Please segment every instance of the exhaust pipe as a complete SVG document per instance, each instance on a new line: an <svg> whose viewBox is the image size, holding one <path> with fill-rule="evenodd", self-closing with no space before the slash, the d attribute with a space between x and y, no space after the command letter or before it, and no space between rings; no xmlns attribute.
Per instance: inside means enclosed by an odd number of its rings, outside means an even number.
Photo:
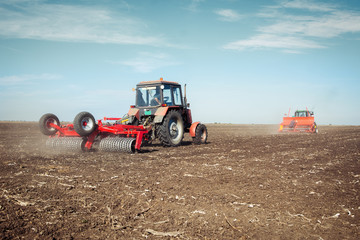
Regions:
<svg viewBox="0 0 360 240"><path fill-rule="evenodd" d="M188 102L187 104L186 90L186 84L184 84L184 101L185 107L189 107Z"/></svg>

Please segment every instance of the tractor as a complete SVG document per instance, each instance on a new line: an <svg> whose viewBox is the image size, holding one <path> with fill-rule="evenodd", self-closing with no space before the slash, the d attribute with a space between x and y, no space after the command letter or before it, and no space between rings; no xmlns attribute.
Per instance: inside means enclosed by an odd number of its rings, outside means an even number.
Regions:
<svg viewBox="0 0 360 240"><path fill-rule="evenodd" d="M56 149L76 150L89 151L94 150L133 153L140 150L141 146L150 143L157 138L164 147L176 147L182 144L185 131L189 133L193 140L194 144L202 144L206 143L208 136L207 127L199 122L192 122L192 116L186 96L186 84L184 87L184 97L180 84L176 82L164 81L161 77L160 80L152 81L146 81L138 83L136 87L136 100L135 105L130 106L128 113L122 118L110 118L106 117L96 122L94 116L88 112L81 112L75 116L73 124L61 125L57 116L51 113L44 114L39 121L40 131L44 134L50 136L45 145L51 148Z"/></svg>
<svg viewBox="0 0 360 240"><path fill-rule="evenodd" d="M279 132L303 132L314 133L318 133L318 130L316 122L314 120L314 111L309 111L306 107L306 110L296 110L294 116L290 117L290 108L287 116L283 117L283 121L280 125Z"/></svg>

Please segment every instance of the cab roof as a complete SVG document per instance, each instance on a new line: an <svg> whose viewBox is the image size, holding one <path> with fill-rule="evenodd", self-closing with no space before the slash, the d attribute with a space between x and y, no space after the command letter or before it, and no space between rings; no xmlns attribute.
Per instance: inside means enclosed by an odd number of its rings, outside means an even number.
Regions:
<svg viewBox="0 0 360 240"><path fill-rule="evenodd" d="M137 84L137 86L148 85L159 85L163 84L172 85L179 85L180 87L180 84L176 82L168 81L164 81L163 78L158 79L160 80L148 81L143 81Z"/></svg>
<svg viewBox="0 0 360 240"><path fill-rule="evenodd" d="M304 110L297 110L294 112L308 112L312 113L314 111Z"/></svg>

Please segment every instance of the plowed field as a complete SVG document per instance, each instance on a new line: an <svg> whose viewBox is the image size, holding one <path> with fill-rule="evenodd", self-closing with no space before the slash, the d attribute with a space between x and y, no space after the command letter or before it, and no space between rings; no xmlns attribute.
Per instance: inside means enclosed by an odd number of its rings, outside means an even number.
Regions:
<svg viewBox="0 0 360 240"><path fill-rule="evenodd" d="M83 153L61 152L50 152L44 148L46 137L39 132L37 123L11 123L1 122L0 130L0 239L199 239L360 239L360 126L319 126L319 134L279 134L275 125L249 125L207 124L209 134L208 145L193 145L189 137L185 136L183 145L176 148L164 148L157 144L143 148L141 153L132 154L91 152Z"/></svg>

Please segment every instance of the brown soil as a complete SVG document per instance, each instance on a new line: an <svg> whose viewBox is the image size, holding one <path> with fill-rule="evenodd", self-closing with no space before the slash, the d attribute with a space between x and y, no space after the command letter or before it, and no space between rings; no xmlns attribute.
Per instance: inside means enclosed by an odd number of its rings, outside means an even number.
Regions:
<svg viewBox="0 0 360 240"><path fill-rule="evenodd" d="M319 126L319 134L277 134L275 125L238 125L208 124L209 143L204 145L193 145L187 135L184 144L176 148L163 148L157 144L144 148L142 153L128 154L91 152L83 153L49 152L44 149L46 137L40 133L36 123L8 123L2 122L0 128L0 239L9 239L151 239L360 239L360 126Z"/></svg>

